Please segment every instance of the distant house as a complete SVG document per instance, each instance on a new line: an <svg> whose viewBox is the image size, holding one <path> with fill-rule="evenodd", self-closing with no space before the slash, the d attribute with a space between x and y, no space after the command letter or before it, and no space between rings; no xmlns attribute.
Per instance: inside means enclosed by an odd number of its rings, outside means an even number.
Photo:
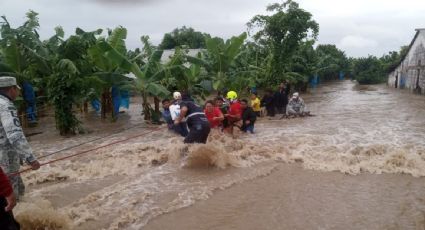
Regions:
<svg viewBox="0 0 425 230"><path fill-rule="evenodd" d="M167 50L164 50L163 54L161 58L161 62L164 63L168 62L174 54L175 53L175 49L171 49ZM197 54L203 50L201 49L187 49L188 53L186 54L193 57L196 57Z"/></svg>
<svg viewBox="0 0 425 230"><path fill-rule="evenodd" d="M416 33L414 38L411 43L406 54L402 59L398 66L389 74L388 81L388 85L391 87L403 89L407 89L414 92L425 94L425 29L416 29Z"/></svg>

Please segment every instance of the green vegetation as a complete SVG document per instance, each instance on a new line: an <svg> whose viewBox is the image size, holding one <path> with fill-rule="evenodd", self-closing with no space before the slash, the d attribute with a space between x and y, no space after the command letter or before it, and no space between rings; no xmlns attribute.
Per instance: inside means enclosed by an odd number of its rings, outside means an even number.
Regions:
<svg viewBox="0 0 425 230"><path fill-rule="evenodd" d="M204 98L214 90L220 94L228 90L235 90L245 92L252 87L267 89L274 88L282 81L287 81L298 90L307 90L308 82L316 75L325 80L337 79L340 71L350 74L361 83L378 83L385 80L386 72L391 70L400 60L404 53L393 52L380 58L372 57L356 59L349 58L334 45L314 45L320 28L310 13L300 8L296 2L290 0L280 4L273 4L267 7L268 14L254 16L248 24L249 31L254 33L250 37L246 32L228 39L213 37L208 34L196 31L192 28L183 27L165 35L161 44L157 47L151 43L148 36L141 36L141 47L134 50L127 50L125 43L127 31L124 27L86 32L79 28L72 34L66 38L61 26L56 28L54 36L42 41L38 34L39 25L37 13L31 11L27 13L27 21L21 26L13 28L4 16L0 29L0 74L17 77L19 85L26 81L34 85L38 96L47 96L47 103L53 106L55 111L56 125L61 135L67 135L79 132L81 128L76 111L81 110L87 111L87 104L97 98L101 103L101 118L115 121L118 117L113 107L112 98L113 89L130 91L142 96L144 119L154 121L159 119L159 103L161 99L171 96L172 91L177 90L189 93L195 97ZM163 49L175 49L168 61L162 61ZM195 55L189 55L188 48L202 49ZM25 109L24 103L19 110Z"/></svg>
<svg viewBox="0 0 425 230"><path fill-rule="evenodd" d="M197 31L190 27L188 28L184 26L182 28L178 28L174 29L171 33L167 33L165 34L161 43L159 46L162 49L173 49L177 47L181 47L185 46L187 48L191 49L195 49L206 48L205 38L212 37L208 34Z"/></svg>
<svg viewBox="0 0 425 230"><path fill-rule="evenodd" d="M267 49L270 56L269 73L266 77L268 82L272 82L276 84L284 80L297 81L301 74L295 74L290 67L295 63L293 57L304 43L310 40L316 40L319 30L319 25L312 19L312 15L308 12L300 8L298 4L292 1L288 1L282 4L275 3L267 7L267 11L274 13L271 15L257 15L247 24L251 30L258 30L253 37L257 43ZM308 43L312 45L314 43Z"/></svg>
<svg viewBox="0 0 425 230"><path fill-rule="evenodd" d="M359 58L351 60L352 69L352 73L356 80L361 84L372 84L385 83L387 80L387 75L397 67L405 54L409 51L407 46L402 46L399 52L392 51L385 55L379 58L374 56L370 56L366 58Z"/></svg>

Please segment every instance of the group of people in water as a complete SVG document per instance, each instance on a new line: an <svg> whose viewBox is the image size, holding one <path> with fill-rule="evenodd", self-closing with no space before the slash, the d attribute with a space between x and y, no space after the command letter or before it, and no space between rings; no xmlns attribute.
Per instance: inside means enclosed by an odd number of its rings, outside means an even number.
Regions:
<svg viewBox="0 0 425 230"><path fill-rule="evenodd" d="M169 129L184 137L184 143L206 143L209 133L211 129L216 129L226 133L232 134L235 127L239 128L243 132L253 134L256 121L258 117L266 116L273 117L277 114L282 114L282 118L289 118L301 116L307 116L311 114L307 109L303 99L300 97L298 92L293 93L290 98L290 85L284 82L280 84L278 91L274 93L268 89L261 101L255 89L251 90L250 100L238 98L238 94L234 91L228 91L225 97L218 96L213 100L207 100L202 108L187 94L182 94L179 92L173 92L173 100L165 99L162 102L163 109L162 116Z"/></svg>

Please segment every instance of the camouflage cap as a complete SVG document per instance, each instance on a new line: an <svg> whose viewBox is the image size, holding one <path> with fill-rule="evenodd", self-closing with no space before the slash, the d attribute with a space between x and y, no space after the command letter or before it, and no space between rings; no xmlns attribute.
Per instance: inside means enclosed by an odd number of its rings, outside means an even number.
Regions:
<svg viewBox="0 0 425 230"><path fill-rule="evenodd" d="M0 88L15 86L17 86L20 90L20 88L17 84L16 78L8 76L1 76L0 79Z"/></svg>

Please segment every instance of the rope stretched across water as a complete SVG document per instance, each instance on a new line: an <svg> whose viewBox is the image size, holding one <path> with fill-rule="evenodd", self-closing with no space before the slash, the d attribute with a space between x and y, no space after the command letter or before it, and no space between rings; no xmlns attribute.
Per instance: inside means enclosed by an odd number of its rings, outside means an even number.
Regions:
<svg viewBox="0 0 425 230"><path fill-rule="evenodd" d="M111 142L111 143L94 148L86 150L70 155L56 159L42 163L41 162L40 167L46 165L61 161L78 156L104 148L120 143L122 143L130 140L133 139L144 136L157 131L164 129L164 127L159 127L147 132L129 137L127 138L122 140ZM9 174L7 175L11 177L13 176L17 176L24 173L32 170L32 168L27 168L20 171Z"/></svg>
<svg viewBox="0 0 425 230"><path fill-rule="evenodd" d="M100 137L84 142L71 146L55 151L38 157L38 159L40 159L53 155L57 154L61 152L69 150L74 148L79 147L83 145L97 141L102 139L116 135L120 133L122 133L131 129L133 129L141 126L145 124L142 123L129 128L123 129L117 132Z"/></svg>

